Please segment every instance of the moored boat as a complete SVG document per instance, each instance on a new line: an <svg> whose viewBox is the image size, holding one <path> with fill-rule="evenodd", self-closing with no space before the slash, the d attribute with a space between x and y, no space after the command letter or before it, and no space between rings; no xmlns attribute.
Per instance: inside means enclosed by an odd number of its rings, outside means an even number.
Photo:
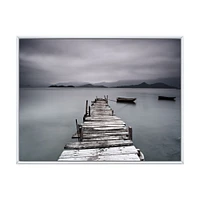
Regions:
<svg viewBox="0 0 200 200"><path fill-rule="evenodd" d="M175 98L177 97L170 97L162 96L158 96L158 100L168 100L175 101Z"/></svg>
<svg viewBox="0 0 200 200"><path fill-rule="evenodd" d="M130 98L122 97L118 97L117 100L117 102L121 102L134 103L136 99L137 98Z"/></svg>

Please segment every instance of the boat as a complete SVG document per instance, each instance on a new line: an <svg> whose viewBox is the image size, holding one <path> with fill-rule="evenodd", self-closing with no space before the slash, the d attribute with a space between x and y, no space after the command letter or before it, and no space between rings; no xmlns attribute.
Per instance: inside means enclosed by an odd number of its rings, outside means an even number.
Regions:
<svg viewBox="0 0 200 200"><path fill-rule="evenodd" d="M177 97L170 97L162 96L158 96L158 100L168 100L175 101L175 98Z"/></svg>
<svg viewBox="0 0 200 200"><path fill-rule="evenodd" d="M133 103L135 103L136 98L132 98L122 97L118 97L116 101L119 102Z"/></svg>

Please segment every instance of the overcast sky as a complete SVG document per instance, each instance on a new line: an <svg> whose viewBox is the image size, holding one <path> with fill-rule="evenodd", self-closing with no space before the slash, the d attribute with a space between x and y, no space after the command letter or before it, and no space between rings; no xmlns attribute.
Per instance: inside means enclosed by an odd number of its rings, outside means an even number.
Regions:
<svg viewBox="0 0 200 200"><path fill-rule="evenodd" d="M181 61L181 41L178 39L20 39L19 48L20 85L46 85L61 82L79 81L92 82L90 83L109 81L107 82L122 80L145 80L145 81L163 78L169 78L180 77Z"/></svg>

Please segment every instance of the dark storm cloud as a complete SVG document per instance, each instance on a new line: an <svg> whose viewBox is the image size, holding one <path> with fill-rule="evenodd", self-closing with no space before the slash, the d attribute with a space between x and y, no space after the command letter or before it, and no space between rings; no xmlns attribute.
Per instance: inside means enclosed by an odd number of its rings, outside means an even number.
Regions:
<svg viewBox="0 0 200 200"><path fill-rule="evenodd" d="M150 80L164 78L180 77L181 59L181 45L179 39L20 39L19 61L20 67L20 85L41 85L59 82L78 81L96 82L124 80Z"/></svg>

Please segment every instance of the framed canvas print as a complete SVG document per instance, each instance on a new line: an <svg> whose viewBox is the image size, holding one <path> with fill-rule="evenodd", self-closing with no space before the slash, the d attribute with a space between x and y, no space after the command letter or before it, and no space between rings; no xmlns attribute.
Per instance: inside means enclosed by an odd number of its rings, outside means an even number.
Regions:
<svg viewBox="0 0 200 200"><path fill-rule="evenodd" d="M18 46L19 92L18 123L18 163L36 162L65 163L73 162L78 163L108 163L112 162L119 163L140 163L163 162L182 163L181 102L182 37L172 38L22 38L18 37Z"/></svg>

